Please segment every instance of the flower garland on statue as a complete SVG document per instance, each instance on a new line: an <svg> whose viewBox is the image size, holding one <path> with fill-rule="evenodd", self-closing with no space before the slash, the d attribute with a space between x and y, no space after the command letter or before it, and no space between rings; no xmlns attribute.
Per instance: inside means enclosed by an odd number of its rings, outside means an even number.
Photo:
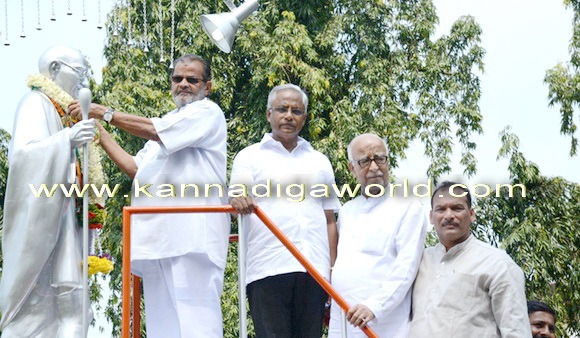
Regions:
<svg viewBox="0 0 580 338"><path fill-rule="evenodd" d="M88 213L89 219L89 243L88 274L92 275L98 272L106 274L110 272L113 268L113 261L110 255L103 253L99 237L100 233L105 223L106 213L104 206L106 200L105 196L96 196L90 188ZM27 79L27 85L32 89L37 89L42 91L50 99L61 116L63 126L69 127L76 123L68 114L68 106L75 99L66 92L50 79L40 74L32 74ZM102 165L102 160L97 137L93 142L89 143L89 176L94 186L101 187L105 184L105 180ZM77 159L83 159L81 147L77 153ZM76 210L82 221L82 208L81 206ZM80 175L81 172L77 165L77 175Z"/></svg>

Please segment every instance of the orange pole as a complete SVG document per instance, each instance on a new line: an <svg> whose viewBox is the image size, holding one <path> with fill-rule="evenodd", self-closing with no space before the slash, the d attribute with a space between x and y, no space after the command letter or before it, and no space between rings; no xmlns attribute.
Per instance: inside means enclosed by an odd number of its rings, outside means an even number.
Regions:
<svg viewBox="0 0 580 338"><path fill-rule="evenodd" d="M223 205L209 206L201 205L199 206L157 206L153 207L149 206L145 206L141 207L137 206L127 206L123 207L123 210L127 210L129 214L137 213L138 214L146 214L169 213L214 213L237 212L231 205Z"/></svg>
<svg viewBox="0 0 580 338"><path fill-rule="evenodd" d="M235 212L235 209L230 205L224 205L220 206L187 206L165 207L123 207L122 218L123 243L122 254L122 317L121 338L130 338L130 322L131 300L130 296L131 288L130 257L130 216L134 213L142 214L163 213L179 213L202 212L213 213L218 212ZM346 313L350 307L331 285L301 253L294 245L263 211L257 206L254 212L270 230L305 268L307 271L317 282L336 302ZM361 329L368 337L375 338L379 338L376 334L368 325ZM138 337L140 328L137 328L137 332L134 332L134 337ZM140 301L140 296L133 299L139 298L135 302ZM138 312L133 315L139 316Z"/></svg>
<svg viewBox="0 0 580 338"><path fill-rule="evenodd" d="M131 216L133 213L140 214L165 213L184 213L199 212L212 213L235 212L235 209L230 205L222 205L218 206L179 206L157 207L145 207L127 206L122 208L122 230L123 234L122 245L122 315L121 338L130 338L131 298L131 279L130 256L130 228ZM140 323L139 313L140 305L140 290L133 290L134 310L138 310L134 314L134 324ZM139 337L140 331L140 327L134 327L133 337Z"/></svg>
<svg viewBox="0 0 580 338"><path fill-rule="evenodd" d="M130 332L130 303L131 299L130 297L131 289L130 280L131 282L130 263L130 217L131 213L129 207L123 207L122 212L122 315L121 338L129 338Z"/></svg>
<svg viewBox="0 0 580 338"><path fill-rule="evenodd" d="M141 298L140 296L141 292L140 277L132 275L133 283L133 302L132 300L133 309L132 334L134 338L140 338L141 322L140 312Z"/></svg>
<svg viewBox="0 0 580 338"><path fill-rule="evenodd" d="M336 302L344 311L346 313L350 307L346 301L316 269L304 256L296 247L262 210L261 208L256 207L254 211L258 217L292 254L305 268L308 272L316 281ZM367 336L373 338L378 338L377 334L368 326L361 328Z"/></svg>

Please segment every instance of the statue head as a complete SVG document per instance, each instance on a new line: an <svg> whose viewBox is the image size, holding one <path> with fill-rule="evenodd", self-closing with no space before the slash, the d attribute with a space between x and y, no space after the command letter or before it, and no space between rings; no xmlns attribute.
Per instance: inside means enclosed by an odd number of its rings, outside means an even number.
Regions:
<svg viewBox="0 0 580 338"><path fill-rule="evenodd" d="M89 69L88 63L84 55L78 50L62 45L57 45L49 48L41 55L38 62L39 72L46 77L53 81L66 92L76 99L81 88L88 87L89 83L88 75Z"/></svg>

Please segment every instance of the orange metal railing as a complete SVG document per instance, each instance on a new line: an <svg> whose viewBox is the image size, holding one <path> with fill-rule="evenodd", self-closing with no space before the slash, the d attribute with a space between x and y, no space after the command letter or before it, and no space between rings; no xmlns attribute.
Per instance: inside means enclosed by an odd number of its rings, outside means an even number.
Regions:
<svg viewBox="0 0 580 338"><path fill-rule="evenodd" d="M132 214L171 213L212 213L235 212L235 209L230 205L225 205L221 206L190 206L168 207L123 207L122 218L123 243L122 252L122 321L121 334L122 338L130 338L131 316L131 303L133 311L132 331L134 338L140 337L140 288L139 278L135 276L131 279L132 275L130 271L130 222ZM316 269L273 222L258 206L254 211L256 215L282 243L305 268L307 271L317 282L343 310L346 314L350 307L346 301ZM369 326L364 326L363 330L368 337L374 338L378 337L375 333ZM131 302L131 284L133 284L133 302Z"/></svg>

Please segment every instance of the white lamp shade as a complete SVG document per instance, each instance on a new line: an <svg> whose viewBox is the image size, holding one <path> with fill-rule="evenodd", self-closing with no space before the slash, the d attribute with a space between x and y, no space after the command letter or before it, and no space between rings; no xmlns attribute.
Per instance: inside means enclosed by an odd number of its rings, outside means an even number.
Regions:
<svg viewBox="0 0 580 338"><path fill-rule="evenodd" d="M201 16L202 27L206 33L222 52L230 53L232 47L236 32L239 26L239 23L235 17L235 16L230 13L223 13L219 14L210 14Z"/></svg>
<svg viewBox="0 0 580 338"><path fill-rule="evenodd" d="M227 53L231 52L231 50L236 33L240 23L242 21L259 7L258 0L247 0L241 5L230 12L218 14L209 14L201 16L201 23L204 30L213 42L217 45L219 49Z"/></svg>

